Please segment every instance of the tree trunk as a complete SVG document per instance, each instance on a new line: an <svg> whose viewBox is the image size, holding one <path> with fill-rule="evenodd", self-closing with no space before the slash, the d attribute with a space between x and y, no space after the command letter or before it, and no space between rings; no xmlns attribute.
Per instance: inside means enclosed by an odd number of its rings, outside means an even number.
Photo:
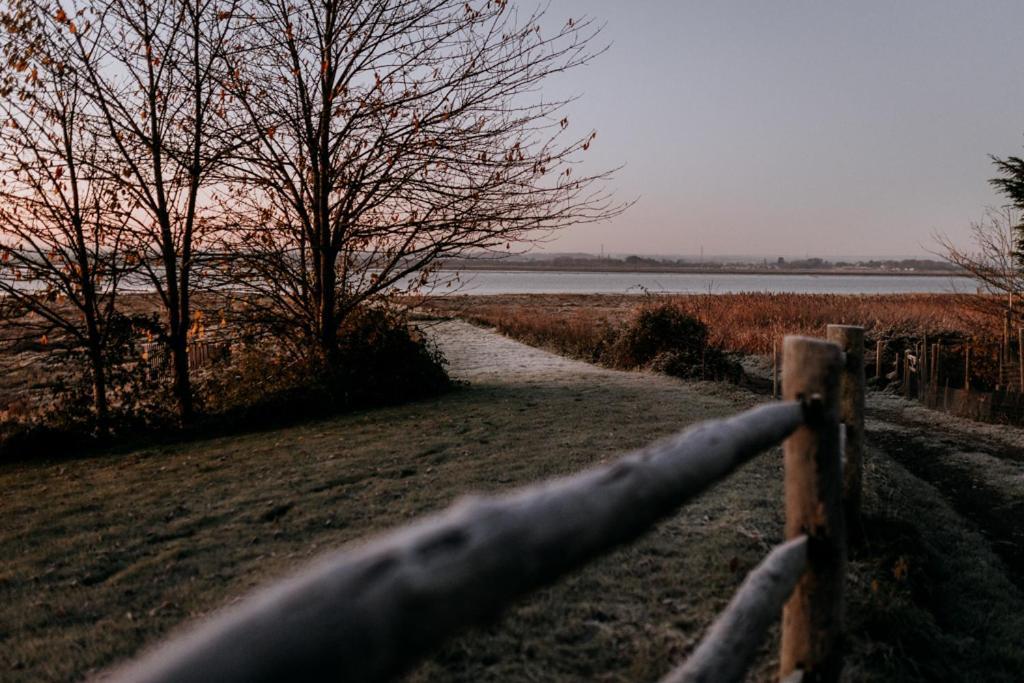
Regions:
<svg viewBox="0 0 1024 683"><path fill-rule="evenodd" d="M97 340L90 340L89 356L92 367L94 408L96 415L96 424L97 434L102 438L107 436L109 432L109 405L107 393L105 366L102 355L102 351Z"/></svg>
<svg viewBox="0 0 1024 683"><path fill-rule="evenodd" d="M173 395L177 404L179 421L183 424L189 422L193 415L192 395L188 357L188 333L190 322L187 288L189 284L187 280L187 264L183 263L179 271L177 255L173 249L174 240L167 212L161 212L161 247L167 293L165 304L168 315L169 331L168 340L172 356L173 372ZM158 186L158 192L162 192L162 186Z"/></svg>
<svg viewBox="0 0 1024 683"><path fill-rule="evenodd" d="M181 301L174 286L169 313L169 337L168 341L172 357L173 375L173 396L177 404L179 420L183 423L190 421L193 415L192 394L188 358L188 328L187 319L182 316Z"/></svg>
<svg viewBox="0 0 1024 683"><path fill-rule="evenodd" d="M172 355L174 376L173 393L178 406L178 415L182 423L188 423L193 418L193 410L192 393L188 360L188 350L187 331L183 329L172 333L170 341Z"/></svg>
<svg viewBox="0 0 1024 683"><path fill-rule="evenodd" d="M85 301L84 314L86 329L87 352L91 366L93 381L93 401L96 418L96 427L97 435L102 438L107 437L109 430L109 404L107 394L107 383L105 361L103 357L103 337L100 330L97 299L93 282L89 275L87 259L83 257L80 261L80 272L84 275L81 285ZM78 231L80 251L84 253L80 231Z"/></svg>
<svg viewBox="0 0 1024 683"><path fill-rule="evenodd" d="M335 257L330 252L322 255L321 264L319 314L319 340L323 359L330 360L336 356L337 346L336 287Z"/></svg>

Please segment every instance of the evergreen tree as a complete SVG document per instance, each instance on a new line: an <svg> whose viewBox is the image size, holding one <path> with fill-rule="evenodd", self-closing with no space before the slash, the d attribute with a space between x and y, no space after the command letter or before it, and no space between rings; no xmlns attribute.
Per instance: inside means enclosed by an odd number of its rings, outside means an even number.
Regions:
<svg viewBox="0 0 1024 683"><path fill-rule="evenodd" d="M1014 207L1019 210L1024 211L1024 159L1012 156L1004 158L992 156L993 162L1000 173L999 177L993 178L989 182L1011 201ZM1018 222L1013 226L1014 238L1014 255L1017 265L1024 271L1024 222Z"/></svg>

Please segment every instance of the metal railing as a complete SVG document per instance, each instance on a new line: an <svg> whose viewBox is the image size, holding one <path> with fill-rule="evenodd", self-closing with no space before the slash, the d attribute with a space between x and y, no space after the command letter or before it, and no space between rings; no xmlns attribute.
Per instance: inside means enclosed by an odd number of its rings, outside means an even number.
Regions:
<svg viewBox="0 0 1024 683"><path fill-rule="evenodd" d="M854 428L843 395L859 370L863 392L863 336L853 328L835 328L852 332L836 339L846 346L805 337L787 337L784 344L783 399L723 420L707 422L625 456L613 463L506 495L466 499L442 513L385 534L363 546L330 555L292 577L264 589L114 671L108 680L141 682L180 681L387 680L400 675L447 638L469 626L490 621L513 600L640 536L662 519L760 453L784 441L787 542L775 548L749 576L689 659L663 681L741 681L768 629L785 605L780 658L780 676L832 681L839 673L846 549L840 433L841 418ZM861 457L847 450L846 470Z"/></svg>

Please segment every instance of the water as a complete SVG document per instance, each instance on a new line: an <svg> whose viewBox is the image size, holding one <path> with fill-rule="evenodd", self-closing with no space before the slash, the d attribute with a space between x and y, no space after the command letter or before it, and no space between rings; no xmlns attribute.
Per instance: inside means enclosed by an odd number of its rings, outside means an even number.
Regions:
<svg viewBox="0 0 1024 683"><path fill-rule="evenodd" d="M450 291L461 294L487 295L496 294L617 294L650 292L655 293L726 293L749 292L865 294L975 292L977 287L970 278L946 276L845 275L753 274L641 273L557 272L519 271L469 271L460 274L460 282L449 289L442 286L439 293ZM443 279L449 273L441 273Z"/></svg>

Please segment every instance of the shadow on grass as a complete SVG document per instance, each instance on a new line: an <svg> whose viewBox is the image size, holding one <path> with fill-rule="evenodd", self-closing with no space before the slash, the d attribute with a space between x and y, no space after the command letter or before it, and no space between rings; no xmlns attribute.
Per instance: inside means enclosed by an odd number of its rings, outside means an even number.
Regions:
<svg viewBox="0 0 1024 683"><path fill-rule="evenodd" d="M1019 681L1024 665L1022 597L1014 585L1006 567L983 536L933 489L893 462L875 456L864 519L864 543L851 549L851 587L848 606L853 679L912 681L960 680Z"/></svg>

